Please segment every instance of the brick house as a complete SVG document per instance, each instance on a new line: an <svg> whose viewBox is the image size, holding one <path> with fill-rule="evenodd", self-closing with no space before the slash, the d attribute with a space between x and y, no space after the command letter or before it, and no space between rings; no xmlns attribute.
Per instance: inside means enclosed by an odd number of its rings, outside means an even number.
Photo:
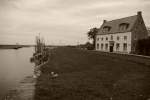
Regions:
<svg viewBox="0 0 150 100"><path fill-rule="evenodd" d="M96 50L108 52L114 52L131 53L136 52L136 44L137 40L141 39L146 38L148 37L148 33L142 16L142 12L140 11L136 13L138 14L136 15L127 17L110 21L108 21L104 20L103 23L99 29L98 33L97 33L95 38L96 40L96 45L95 43Z"/></svg>

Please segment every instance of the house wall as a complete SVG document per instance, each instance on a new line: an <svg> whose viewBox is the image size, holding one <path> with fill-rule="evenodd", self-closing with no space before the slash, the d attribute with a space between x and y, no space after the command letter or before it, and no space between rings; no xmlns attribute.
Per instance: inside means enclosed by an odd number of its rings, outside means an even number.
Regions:
<svg viewBox="0 0 150 100"><path fill-rule="evenodd" d="M131 51L131 32L127 32L125 33L119 33L111 34L97 35L96 38L96 47L95 45L96 49L96 50L108 52L110 51L110 45L109 41L114 41L113 52L119 52L130 53ZM124 52L123 45L125 42L127 45L127 50L125 51ZM117 51L116 45L118 42L120 46L118 50ZM104 44L108 44L108 48L106 50L106 45ZM124 36L128 37L126 38L128 39L124 40ZM111 36L113 36L113 40L111 40ZM101 44L103 44L103 48L102 50ZM117 37L119 37L119 40L117 40ZM106 36L108 39L109 40L106 40ZM102 39L103 37L103 41Z"/></svg>
<svg viewBox="0 0 150 100"><path fill-rule="evenodd" d="M150 37L150 30L146 30L148 31L148 37Z"/></svg>
<svg viewBox="0 0 150 100"><path fill-rule="evenodd" d="M137 51L136 44L137 46L137 41L141 39L147 38L148 36L148 31L147 30L143 19L141 13L140 14L139 12L138 17L134 26L132 30L132 45L131 43L132 47L131 50L132 48L132 52L136 52Z"/></svg>

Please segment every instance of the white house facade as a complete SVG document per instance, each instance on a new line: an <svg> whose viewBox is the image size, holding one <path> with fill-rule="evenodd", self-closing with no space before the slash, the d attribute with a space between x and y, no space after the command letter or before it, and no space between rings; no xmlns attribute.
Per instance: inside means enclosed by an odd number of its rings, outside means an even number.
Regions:
<svg viewBox="0 0 150 100"><path fill-rule="evenodd" d="M148 33L147 34L146 28L144 22L142 18L141 12L138 12L137 15L123 18L115 20L109 21L104 20L104 21L97 34L96 33L96 38L95 49L99 51L109 52L113 52L130 53L136 51L136 44L137 40L141 39L146 38Z"/></svg>
<svg viewBox="0 0 150 100"><path fill-rule="evenodd" d="M127 32L125 33L121 33L111 34L101 35L97 35L96 40L97 41L96 46L96 50L106 51L109 52L109 51L116 52L123 52L130 53L131 51L131 32Z"/></svg>

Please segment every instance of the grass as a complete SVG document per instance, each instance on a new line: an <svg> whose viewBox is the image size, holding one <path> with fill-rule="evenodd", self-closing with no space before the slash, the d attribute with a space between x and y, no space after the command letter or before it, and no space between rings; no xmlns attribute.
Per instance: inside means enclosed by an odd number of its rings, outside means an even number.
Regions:
<svg viewBox="0 0 150 100"><path fill-rule="evenodd" d="M41 68L42 73L41 75L37 80L35 92L35 100L146 100L149 98L150 94L150 79L149 81L150 75L150 66L147 66L133 62L128 61L123 59L119 59L115 56L105 56L105 55L98 52L81 50L65 47L61 47L53 50L51 55L50 60L46 65ZM49 77L49 74L52 70L60 75L56 78L53 78L53 79Z"/></svg>

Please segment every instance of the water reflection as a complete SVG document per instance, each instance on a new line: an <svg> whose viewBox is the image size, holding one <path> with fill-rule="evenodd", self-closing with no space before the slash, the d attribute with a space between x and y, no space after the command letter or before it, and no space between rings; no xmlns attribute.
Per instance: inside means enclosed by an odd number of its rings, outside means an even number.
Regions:
<svg viewBox="0 0 150 100"><path fill-rule="evenodd" d="M11 89L18 85L18 84L22 79L23 81L23 78L27 76L32 75L33 71L34 65L30 63L30 57L32 56L33 52L33 48L24 48L16 50L10 49L5 50L7 49L1 50L0 48L0 97L6 93Z"/></svg>

